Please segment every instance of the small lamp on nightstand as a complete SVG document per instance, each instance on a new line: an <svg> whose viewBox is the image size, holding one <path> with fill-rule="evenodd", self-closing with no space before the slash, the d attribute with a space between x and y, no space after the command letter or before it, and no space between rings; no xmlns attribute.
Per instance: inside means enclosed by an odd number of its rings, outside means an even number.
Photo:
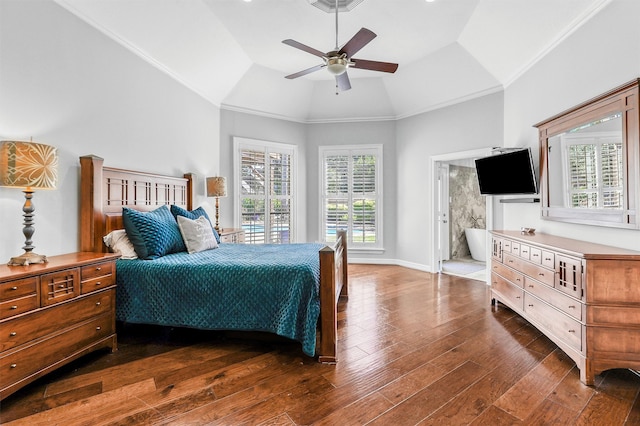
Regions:
<svg viewBox="0 0 640 426"><path fill-rule="evenodd" d="M35 209L31 201L35 189L54 189L57 181L57 166L58 160L56 147L32 142L8 141L1 141L0 146L0 186L23 188L25 199L23 207L24 226L23 231L26 240L23 248L26 252L21 255L11 258L7 265L27 265L35 263L47 263L46 255L40 255L33 252L34 247L31 237L35 231L33 218Z"/></svg>
<svg viewBox="0 0 640 426"><path fill-rule="evenodd" d="M215 216L216 222L214 227L217 232L220 233L219 224L219 197L226 197L226 181L225 177L207 177L206 180L207 197L216 197L215 210Z"/></svg>

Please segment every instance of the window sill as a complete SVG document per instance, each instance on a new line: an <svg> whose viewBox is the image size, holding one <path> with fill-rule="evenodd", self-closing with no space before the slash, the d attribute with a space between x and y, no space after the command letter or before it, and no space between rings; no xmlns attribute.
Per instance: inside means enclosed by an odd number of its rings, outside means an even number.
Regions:
<svg viewBox="0 0 640 426"><path fill-rule="evenodd" d="M350 253L377 254L381 254L385 252L385 248L375 248L355 247L349 246L348 248L348 252Z"/></svg>

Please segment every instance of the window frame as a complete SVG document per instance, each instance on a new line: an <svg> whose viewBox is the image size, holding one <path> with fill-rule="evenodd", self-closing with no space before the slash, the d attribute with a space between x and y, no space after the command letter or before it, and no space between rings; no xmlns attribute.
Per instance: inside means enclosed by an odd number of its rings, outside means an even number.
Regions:
<svg viewBox="0 0 640 426"><path fill-rule="evenodd" d="M237 185L234 185L234 203L237 203L235 208L234 223L236 228L243 228L242 211L242 206L243 194L241 193L242 179L242 167L241 163L242 159L241 150L245 150L264 151L266 161L271 153L289 154L291 157L291 169L290 196L291 204L288 243L294 243L297 241L298 205L297 186L298 174L298 147L295 145L241 137L234 137L234 161L234 179ZM265 215L264 244L272 243L269 239L271 224L266 222L270 211L270 202L272 199L281 199L283 196L276 196L272 198L267 188L264 195L265 205ZM265 173L265 187L269 188L270 173ZM252 244L250 234L245 231L245 243Z"/></svg>
<svg viewBox="0 0 640 426"><path fill-rule="evenodd" d="M319 198L320 206L319 229L319 237L321 241L326 240L327 212L326 207L327 205L326 200L329 196L325 191L326 185L325 164L325 160L328 155L347 155L350 157L349 164L349 186L353 181L352 169L351 165L353 156L359 154L372 155L376 156L375 184L375 194L373 198L376 204L375 215L375 227L376 243L353 242L353 220L351 207L349 216L347 233L348 239L348 246L350 251L374 251L381 252L384 250L383 241L383 233L384 229L383 222L383 144L362 144L364 145L319 146ZM349 188L348 199L348 204L352 206L354 195L351 188Z"/></svg>

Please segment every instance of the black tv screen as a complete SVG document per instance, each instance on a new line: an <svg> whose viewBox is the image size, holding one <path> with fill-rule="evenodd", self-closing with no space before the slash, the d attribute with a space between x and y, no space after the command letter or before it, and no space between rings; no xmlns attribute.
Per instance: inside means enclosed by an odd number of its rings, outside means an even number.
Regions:
<svg viewBox="0 0 640 426"><path fill-rule="evenodd" d="M538 194L536 173L534 167L530 148L493 155L475 160L477 174L479 183L480 193L484 195L504 195L527 194Z"/></svg>

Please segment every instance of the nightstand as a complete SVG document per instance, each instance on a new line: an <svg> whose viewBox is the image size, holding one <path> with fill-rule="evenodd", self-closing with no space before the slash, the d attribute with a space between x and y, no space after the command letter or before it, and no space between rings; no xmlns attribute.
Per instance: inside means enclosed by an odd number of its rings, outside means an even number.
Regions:
<svg viewBox="0 0 640 426"><path fill-rule="evenodd" d="M220 237L221 243L245 243L245 234L243 228L223 228L220 233Z"/></svg>
<svg viewBox="0 0 640 426"><path fill-rule="evenodd" d="M30 382L59 367L85 354L101 348L117 349L115 317L116 260L119 254L81 252L49 257L47 263L18 266L0 265L0 357L0 399L4 398Z"/></svg>

